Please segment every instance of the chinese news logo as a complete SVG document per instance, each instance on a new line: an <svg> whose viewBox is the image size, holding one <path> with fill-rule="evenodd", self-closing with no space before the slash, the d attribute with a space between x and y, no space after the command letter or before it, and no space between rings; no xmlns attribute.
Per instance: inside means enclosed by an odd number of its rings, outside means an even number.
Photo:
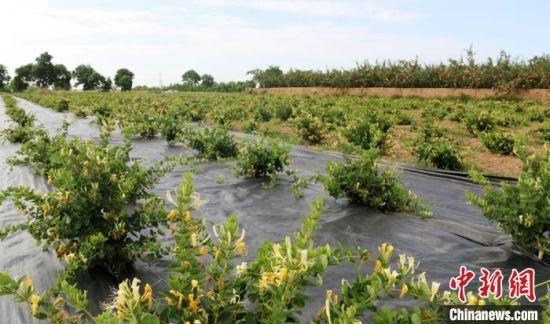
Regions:
<svg viewBox="0 0 550 324"><path fill-rule="evenodd" d="M517 299L521 297L525 297L531 302L536 301L535 288L535 269L528 268L519 272L515 269L513 269L508 280L508 296L513 299ZM492 272L485 268L481 268L481 275L479 278L481 285L478 290L480 297L487 298L491 295L496 299L502 298L503 292L503 285L504 277L500 269ZM460 266L460 271L458 276L451 278L449 285L450 289L457 291L459 300L463 302L467 302L466 288L471 281L476 277L475 273L464 266Z"/></svg>

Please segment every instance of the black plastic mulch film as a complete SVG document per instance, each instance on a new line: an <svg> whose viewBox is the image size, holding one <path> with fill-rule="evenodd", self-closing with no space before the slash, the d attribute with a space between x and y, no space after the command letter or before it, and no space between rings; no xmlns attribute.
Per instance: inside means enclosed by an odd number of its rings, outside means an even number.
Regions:
<svg viewBox="0 0 550 324"><path fill-rule="evenodd" d="M253 257L256 249L266 240L280 241L298 227L309 209L307 203L319 197L324 197L326 207L317 235L319 243L341 243L353 246L360 246L375 252L379 243L388 242L394 245L396 254L404 253L414 256L419 263L419 271L426 271L428 281L442 282L441 289L447 290L450 277L457 276L461 264L479 273L480 267L501 269L507 276L513 268L522 269L529 267L536 269L537 282L550 278L550 267L524 254L512 244L510 238L483 217L478 208L467 203L464 194L466 190L479 193L481 188L472 184L460 173L403 167L402 178L406 187L432 206L433 217L427 220L408 213L386 214L348 202L344 199L336 200L328 196L320 185L314 184L305 190L305 197L295 198L290 189L291 178L280 174L278 186L270 189L262 189L262 180L236 178L227 167L232 162L200 164L194 182L195 188L208 203L200 208L209 221L222 222L230 215L236 214L242 227L246 229L246 241L249 247L249 258ZM43 251L27 233L17 233L0 242L0 271L6 271L15 276L29 274L38 289L45 289L53 284L62 267L52 251ZM69 135L90 139L99 139L98 129L87 119L78 118L71 114L55 112L24 100L18 100L19 106L34 114L39 122L54 133L66 117L71 123ZM12 185L25 185L41 190L46 190L45 180L25 167L16 167L11 171L5 160L17 150L18 145L5 143L0 146L0 189ZM322 306L326 289L339 289L342 277L349 280L362 271L348 265L332 267L326 274L323 287L310 287L311 299L302 315L305 321ZM292 166L299 176L308 177L325 170L326 160L343 160L340 154L315 152L296 145L291 152ZM149 162L158 161L164 157L185 154L182 146L168 147L163 139L150 140L137 140L133 142L132 156L142 158ZM95 302L94 311L99 309L98 303L108 297L115 282L104 274L93 273L79 279L80 287L87 290L89 298ZM33 323L29 317L27 307L15 304L10 297L0 297L0 323ZM146 282L156 282L166 277L166 265L170 260L160 260L152 264L136 262L134 275ZM181 167L174 170L163 178L153 191L162 197L167 190L173 190L181 181L185 168ZM6 203L0 209L0 226L22 221L13 205ZM6 125L8 118L0 101L0 125ZM112 143L122 143L122 136L116 134Z"/></svg>

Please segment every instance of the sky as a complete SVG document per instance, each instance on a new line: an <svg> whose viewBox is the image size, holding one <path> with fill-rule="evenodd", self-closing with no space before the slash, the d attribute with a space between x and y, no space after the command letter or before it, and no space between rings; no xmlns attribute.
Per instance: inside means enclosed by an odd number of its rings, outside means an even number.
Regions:
<svg viewBox="0 0 550 324"><path fill-rule="evenodd" d="M0 63L7 66L12 75L16 67L32 62L41 52L48 51L53 57L54 63L63 63L71 70L80 64L90 64L103 75L112 77L118 68L127 67L135 73L134 85L156 86L179 82L182 73L189 69L213 75L217 81L246 80L248 70L277 65L285 70L291 68L307 69L350 68L361 62L391 59L417 59L427 63L437 63L464 55L465 49L472 45L479 59L498 56L499 50L505 50L515 58L528 59L535 55L550 54L550 1L510 0L453 1L391 0L382 1L322 0L271 0L259 1L237 0L120 0L114 1L46 0L0 0Z"/></svg>

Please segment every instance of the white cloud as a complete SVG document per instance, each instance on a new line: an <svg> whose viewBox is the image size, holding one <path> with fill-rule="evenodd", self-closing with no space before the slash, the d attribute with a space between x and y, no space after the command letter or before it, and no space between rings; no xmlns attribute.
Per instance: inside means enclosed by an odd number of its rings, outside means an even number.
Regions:
<svg viewBox="0 0 550 324"><path fill-rule="evenodd" d="M405 22L417 20L423 16L422 14L414 11L393 8L375 1L323 0L267 0L263 1L241 0L200 0L196 2L206 6L220 7L236 7L289 13L319 17L337 17L360 18L371 18L375 20L389 22Z"/></svg>
<svg viewBox="0 0 550 324"><path fill-rule="evenodd" d="M70 70L82 63L90 64L104 75L111 75L122 66L130 68L136 75L135 84L157 85L161 73L164 84L178 82L183 71L193 67L201 73L208 73L223 81L245 79L248 70L273 64L286 68L316 69L350 67L358 61L381 59L413 58L417 55L424 61L436 61L460 54L469 42L461 39L386 32L360 24L342 24L320 17L371 17L376 20L408 21L419 15L406 11L394 11L373 2L328 1L324 0L312 2L306 0L286 1L205 0L183 5L174 2L133 9L121 10L76 5L71 2L64 8L42 0L7 1L0 13L0 22L10 30L4 33L0 62L11 69L32 61L41 52L50 51L56 63L64 63ZM274 26L251 21L231 10L225 10L227 6L278 12L273 19L284 13L301 13L318 18L318 23L278 24ZM480 55L497 53L489 44L484 47L476 46Z"/></svg>

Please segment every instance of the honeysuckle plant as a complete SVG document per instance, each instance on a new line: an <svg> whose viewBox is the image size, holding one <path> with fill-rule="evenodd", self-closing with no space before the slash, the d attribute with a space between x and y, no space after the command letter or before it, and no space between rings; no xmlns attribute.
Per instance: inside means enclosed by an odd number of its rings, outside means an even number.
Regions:
<svg viewBox="0 0 550 324"><path fill-rule="evenodd" d="M249 177L275 177L278 172L284 171L285 166L289 164L290 160L288 154L290 150L289 146L277 141L271 140L269 141L261 139L262 140L251 140L246 142L241 145L237 159L237 175Z"/></svg>
<svg viewBox="0 0 550 324"><path fill-rule="evenodd" d="M198 152L199 157L209 160L216 160L226 158L231 158L237 156L238 152L237 143L234 136L229 131L227 128L219 127L214 127L210 128L196 128L187 130L185 134L187 145Z"/></svg>
<svg viewBox="0 0 550 324"><path fill-rule="evenodd" d="M471 192L466 193L468 201L480 208L484 216L490 220L495 221L504 232L510 234L515 243L524 248L529 252L535 254L540 259L550 254L550 150L547 146L542 155L521 153L524 173L518 179L517 184L502 184L501 188L496 188L478 172L473 171L469 172L473 180L484 187L484 192L482 196L478 196Z"/></svg>
<svg viewBox="0 0 550 324"><path fill-rule="evenodd" d="M3 99L5 106L5 112L8 117L15 123L15 127L11 127L7 128L2 131L2 137L10 142L15 143L19 143L24 142L31 138L33 130L32 127L35 119L34 115L25 113L25 110L18 106L16 99L12 97L4 94L1 98Z"/></svg>
<svg viewBox="0 0 550 324"><path fill-rule="evenodd" d="M130 157L131 147L129 141L123 146L111 146L106 135L99 143L74 138L68 140L63 131L54 136L50 136L45 131L37 132L32 139L22 145L16 157L10 161L14 164L28 164L38 173L43 175L50 190L42 194L27 187L10 187L0 192L0 203L10 198L22 216L22 223L5 227L0 232L0 239L18 230L28 231L44 248L53 248L59 258L63 259L72 254L81 254L86 261L82 264L82 268L95 267L103 268L117 276L122 275L135 258L145 258L149 255L157 256L164 252L156 238L167 224L164 214L164 201L148 192L158 179L173 167L176 163L162 161L150 167L145 167L138 161L132 161Z"/></svg>
<svg viewBox="0 0 550 324"><path fill-rule="evenodd" d="M419 198L409 191L405 189L398 177L388 168L381 170L377 161L378 157L377 151L373 150L365 151L357 161L349 158L343 163L331 162L327 162L327 174L319 177L325 188L332 197L339 198L345 197L353 202L362 204L384 212L411 211L416 213L424 217L431 217L431 211L421 202Z"/></svg>

